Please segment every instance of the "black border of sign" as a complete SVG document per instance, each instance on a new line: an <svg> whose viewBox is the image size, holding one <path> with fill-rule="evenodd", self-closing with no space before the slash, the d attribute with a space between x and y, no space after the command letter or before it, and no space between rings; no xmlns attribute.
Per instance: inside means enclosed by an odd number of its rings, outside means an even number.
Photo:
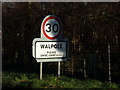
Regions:
<svg viewBox="0 0 120 90"><path fill-rule="evenodd" d="M35 44L35 59L58 59L67 58L67 41L36 41ZM48 58L36 58L36 43L39 42L66 42L66 57L60 57Z"/></svg>

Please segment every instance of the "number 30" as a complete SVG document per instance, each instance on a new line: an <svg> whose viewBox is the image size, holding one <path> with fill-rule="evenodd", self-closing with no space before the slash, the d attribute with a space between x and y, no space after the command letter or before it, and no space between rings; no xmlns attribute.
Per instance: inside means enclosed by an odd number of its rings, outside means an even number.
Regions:
<svg viewBox="0 0 120 90"><path fill-rule="evenodd" d="M49 22L48 24L45 25L49 27L46 29L46 32L51 32L51 30L54 30L52 31L56 33L57 31L58 33L58 24L53 24L52 26Z"/></svg>

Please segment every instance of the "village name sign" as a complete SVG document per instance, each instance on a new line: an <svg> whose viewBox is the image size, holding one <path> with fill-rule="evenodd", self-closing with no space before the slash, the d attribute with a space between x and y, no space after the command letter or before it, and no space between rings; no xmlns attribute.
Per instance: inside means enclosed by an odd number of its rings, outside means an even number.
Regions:
<svg viewBox="0 0 120 90"><path fill-rule="evenodd" d="M67 39L64 39L62 36L62 24L59 18L53 15L49 15L45 17L42 22L41 27L41 38L34 38L33 42L32 43L32 53L33 57L38 61L36 62L40 62L41 64L41 69L42 67L42 62L59 62L58 66L60 70L60 61L65 61L68 53L67 52L68 48L67 50ZM58 73L60 74L60 72L58 69ZM39 71L42 73L41 71L42 69ZM42 78L42 77L43 76L39 77Z"/></svg>

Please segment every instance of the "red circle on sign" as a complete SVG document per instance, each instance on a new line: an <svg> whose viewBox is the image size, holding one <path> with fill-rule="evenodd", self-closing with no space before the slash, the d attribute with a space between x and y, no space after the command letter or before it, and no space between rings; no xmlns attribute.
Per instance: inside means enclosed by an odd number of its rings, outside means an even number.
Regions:
<svg viewBox="0 0 120 90"><path fill-rule="evenodd" d="M59 36L61 29L61 23L58 19L58 18L52 16L47 18L46 18L43 23L42 27L43 33L48 39L55 39ZM51 19L55 19L59 24L60 25L60 29L57 35L53 37L48 36L45 31L45 23L49 20Z"/></svg>

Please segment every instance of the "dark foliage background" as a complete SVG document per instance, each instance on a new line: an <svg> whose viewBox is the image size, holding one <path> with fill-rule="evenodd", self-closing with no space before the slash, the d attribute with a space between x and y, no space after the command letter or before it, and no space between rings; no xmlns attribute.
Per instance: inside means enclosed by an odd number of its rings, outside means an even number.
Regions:
<svg viewBox="0 0 120 90"><path fill-rule="evenodd" d="M36 61L32 56L32 40L35 38L39 38L40 36L40 29L41 23L43 19L46 15L53 14L57 16L61 19L63 26L63 36L69 40L69 54L68 61L64 62L61 63L61 74L64 75L75 77L82 79L92 78L102 80L108 80L108 44L110 44L111 48L111 63L112 81L115 82L119 82L120 74L120 3L80 3L74 2L70 3L66 2L62 3L54 2L49 3L43 2L31 3L27 2L21 3L4 2L2 5L2 35L2 61L3 71L29 72L35 72L39 73L39 65ZM57 75L57 63L43 63L43 74L48 74L52 73Z"/></svg>

